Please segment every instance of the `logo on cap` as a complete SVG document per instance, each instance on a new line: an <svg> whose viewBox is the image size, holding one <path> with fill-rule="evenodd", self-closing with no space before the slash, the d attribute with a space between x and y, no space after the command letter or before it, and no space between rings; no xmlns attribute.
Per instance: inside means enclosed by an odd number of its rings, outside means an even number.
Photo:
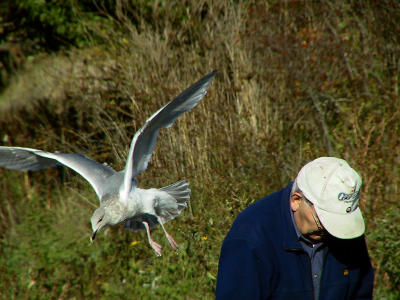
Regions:
<svg viewBox="0 0 400 300"><path fill-rule="evenodd" d="M341 192L338 194L338 200L340 201L344 201L344 203L351 203L351 206L347 207L346 209L346 213L349 213L354 211L357 207L359 199L359 188L358 190L356 185L355 185L351 193L347 193Z"/></svg>

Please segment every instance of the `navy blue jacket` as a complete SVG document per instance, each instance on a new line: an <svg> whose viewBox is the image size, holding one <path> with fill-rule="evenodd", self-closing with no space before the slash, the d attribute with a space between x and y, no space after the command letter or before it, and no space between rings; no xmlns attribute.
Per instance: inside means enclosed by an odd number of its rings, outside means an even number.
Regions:
<svg viewBox="0 0 400 300"><path fill-rule="evenodd" d="M252 300L263 299L286 299L291 300L314 299L310 260L299 241L290 214L289 200L292 182L283 189L252 204L238 216L224 241L221 251L217 283L216 300L229 299L248 299ZM325 242L326 246L320 289L320 300L372 299L372 295L374 275L367 250L364 237L348 240L342 240L331 237Z"/></svg>

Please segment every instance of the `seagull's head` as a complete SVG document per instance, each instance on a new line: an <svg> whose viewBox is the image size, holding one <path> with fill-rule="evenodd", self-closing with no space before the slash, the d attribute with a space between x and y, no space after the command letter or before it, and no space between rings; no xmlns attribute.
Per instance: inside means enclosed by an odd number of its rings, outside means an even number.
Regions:
<svg viewBox="0 0 400 300"><path fill-rule="evenodd" d="M103 227L109 223L109 218L107 212L103 207L99 207L99 208L95 210L91 218L92 231L91 240L92 243L95 238L97 233L102 227Z"/></svg>

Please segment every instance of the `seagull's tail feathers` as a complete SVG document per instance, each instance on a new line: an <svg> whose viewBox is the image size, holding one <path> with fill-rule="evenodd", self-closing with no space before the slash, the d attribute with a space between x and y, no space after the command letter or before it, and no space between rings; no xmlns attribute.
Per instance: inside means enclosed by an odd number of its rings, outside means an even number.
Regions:
<svg viewBox="0 0 400 300"><path fill-rule="evenodd" d="M145 222L149 225L150 229L159 224L159 221L164 224L180 215L183 209L187 208L187 202L190 198L190 194L189 183L183 180L159 189L154 189L156 192L156 196L154 206L155 215L148 213L143 213L127 220L123 227L132 231L143 230L145 229L143 222Z"/></svg>
<svg viewBox="0 0 400 300"><path fill-rule="evenodd" d="M179 215L183 209L187 208L187 202L190 198L190 194L189 183L184 180L182 180L175 183L165 187L158 189L161 191L167 193L168 197L160 197L157 204L155 205L155 209L158 216L160 216L163 223L165 223L173 219Z"/></svg>
<svg viewBox="0 0 400 300"><path fill-rule="evenodd" d="M166 192L175 199L178 205L184 205L183 209L184 208L186 207L186 202L190 199L190 195L191 191L189 188L189 183L184 180L182 180L173 184L160 188L161 191L165 191Z"/></svg>

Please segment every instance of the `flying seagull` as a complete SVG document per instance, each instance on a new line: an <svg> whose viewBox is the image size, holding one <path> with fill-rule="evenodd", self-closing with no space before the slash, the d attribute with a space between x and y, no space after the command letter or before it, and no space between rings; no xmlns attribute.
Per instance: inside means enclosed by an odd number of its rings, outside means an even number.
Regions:
<svg viewBox="0 0 400 300"><path fill-rule="evenodd" d="M213 71L188 88L167 104L162 107L149 118L141 129L137 131L132 140L128 156L124 170L118 172L109 166L97 162L81 154L52 153L29 148L0 146L0 167L21 171L36 170L63 165L72 169L78 173L89 182L95 191L100 201L100 207L95 210L91 219L92 230L91 241L95 239L97 233L106 225L115 225L125 221L124 228L133 231L146 229L149 244L154 250L157 256L161 256L161 246L151 238L150 229L159 224L162 228L171 246L176 250L178 245L165 229L164 224L178 216L187 205L190 195L189 185L184 179L168 186L160 188L142 189L138 187L136 176L146 170L154 148L159 129L170 127L179 116L196 106L206 94L208 89L217 71Z"/></svg>

